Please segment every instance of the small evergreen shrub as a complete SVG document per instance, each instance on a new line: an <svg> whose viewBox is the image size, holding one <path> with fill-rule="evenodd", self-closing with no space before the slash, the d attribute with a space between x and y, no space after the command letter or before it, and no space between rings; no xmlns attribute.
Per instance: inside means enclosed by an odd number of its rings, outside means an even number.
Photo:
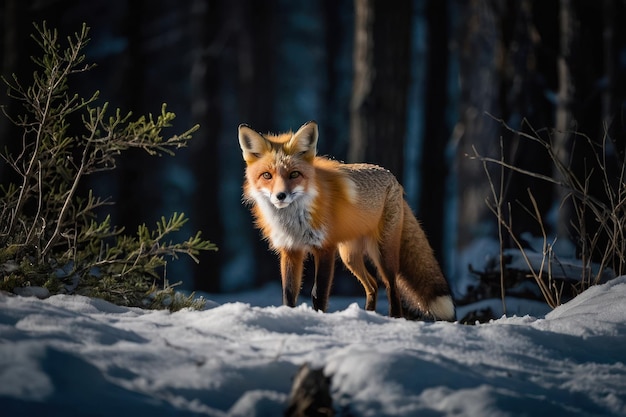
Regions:
<svg viewBox="0 0 626 417"><path fill-rule="evenodd" d="M110 217L97 218L96 211L112 202L94 195L91 191L84 197L77 192L89 175L115 169L118 155L131 148L139 148L152 155L173 154L175 150L185 146L198 126L168 138L161 136L175 116L163 105L157 118L150 115L133 119L131 113L124 114L118 109L110 114L107 103L97 106L98 92L86 99L70 93L68 82L72 75L91 69L81 52L88 42L88 27L83 25L81 31L68 38L66 48L61 48L57 31L48 29L44 23L41 27L35 24L36 33L32 37L42 50L42 58L32 58L37 67L30 85L26 85L14 74L11 79L3 78L9 97L21 104L24 113L12 115L3 107L3 114L22 130L20 137L5 138L5 142L20 141L19 152L11 152L6 148L0 151L0 161L16 180L0 181L0 290L12 292L28 286L47 288L50 293L73 293L102 298L121 305L177 309L188 306L201 307L202 302L175 292L165 279L162 286L155 285L162 279L160 273L168 260L185 254L196 261L199 251L216 250L216 246L201 237L199 232L185 241L176 243L169 240L169 236L180 229L188 220L182 213L175 213L169 218L163 217L152 230L143 223L133 235L125 234L123 229L112 225Z"/></svg>

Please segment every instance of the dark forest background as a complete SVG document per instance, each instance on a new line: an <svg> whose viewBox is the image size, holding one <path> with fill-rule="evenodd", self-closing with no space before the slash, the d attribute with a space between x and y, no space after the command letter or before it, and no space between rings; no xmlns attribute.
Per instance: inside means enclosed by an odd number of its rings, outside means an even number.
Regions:
<svg viewBox="0 0 626 417"><path fill-rule="evenodd" d="M159 112L163 102L176 114L175 131L180 133L198 122L200 126L189 146L174 157L152 158L132 151L120 160L119 168L90 184L99 196L112 196L117 205L109 208L115 223L134 231L139 223L151 224L174 211L185 212L191 219L183 235L199 230L221 250L202 254L199 266L184 259L167 267L170 281L182 280L184 288L211 291L235 291L279 280L277 261L252 225L248 209L240 203L244 167L237 141L237 126L244 122L262 132L295 129L310 119L320 124L319 153L347 161L364 161L383 165L397 175L457 293L468 275L468 252L484 239L496 239L496 220L484 204L491 191L481 163L468 157L474 147L483 155L500 158L502 141L506 158L518 166L551 175L549 160L537 146L521 140L495 120L500 118L515 129L524 129L523 119L533 127L582 132L597 140L608 134L612 151L623 157L626 140L624 101L626 94L626 1L376 0L263 1L249 0L130 1L118 0L3 0L0 4L0 42L1 74L16 74L26 82L33 73L30 56L40 53L30 37L33 22L46 22L65 36L78 31L84 21L91 29L86 59L98 67L73 79L70 86L85 97L100 89L102 100L136 115ZM560 198L551 185L506 173L506 201L527 200L526 188L531 186L553 234L569 220L550 214ZM20 136L5 118L0 120L0 147L19 145ZM516 214L515 231L537 233L537 224L520 211ZM339 292L353 280L336 280ZM571 161L582 165L584 152ZM0 103L15 106L3 94Z"/></svg>

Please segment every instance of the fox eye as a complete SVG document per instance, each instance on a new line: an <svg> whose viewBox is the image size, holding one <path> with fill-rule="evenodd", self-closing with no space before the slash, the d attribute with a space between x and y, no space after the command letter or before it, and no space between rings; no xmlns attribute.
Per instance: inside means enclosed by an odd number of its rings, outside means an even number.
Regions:
<svg viewBox="0 0 626 417"><path fill-rule="evenodd" d="M301 174L299 171L293 171L289 174L289 178L292 179L296 178L302 175Z"/></svg>
<svg viewBox="0 0 626 417"><path fill-rule="evenodd" d="M267 172L265 172L261 175L264 179L268 180L272 179L272 177L271 173Z"/></svg>

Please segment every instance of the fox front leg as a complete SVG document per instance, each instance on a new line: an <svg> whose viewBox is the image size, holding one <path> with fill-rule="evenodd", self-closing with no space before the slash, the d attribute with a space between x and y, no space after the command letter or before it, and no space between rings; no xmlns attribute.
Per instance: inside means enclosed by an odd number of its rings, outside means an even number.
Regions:
<svg viewBox="0 0 626 417"><path fill-rule="evenodd" d="M291 307L295 307L298 295L301 287L304 258L304 251L294 250L283 250L280 252L281 266L281 271L283 304Z"/></svg>
<svg viewBox="0 0 626 417"><path fill-rule="evenodd" d="M330 249L322 249L315 251L314 255L315 261L315 282L312 291L312 303L315 310L319 310L325 312L327 308L328 300L333 279L336 251L334 247Z"/></svg>

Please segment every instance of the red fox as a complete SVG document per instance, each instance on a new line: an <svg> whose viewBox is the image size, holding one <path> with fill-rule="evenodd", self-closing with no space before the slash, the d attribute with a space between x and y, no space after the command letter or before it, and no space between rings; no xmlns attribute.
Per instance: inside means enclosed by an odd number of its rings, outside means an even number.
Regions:
<svg viewBox="0 0 626 417"><path fill-rule="evenodd" d="M303 264L307 255L312 253L315 263L315 281L312 292L313 308L326 312L337 252L345 265L356 277L365 289L367 310L376 310L378 283L365 266L365 255L373 262L386 289L389 302L389 316L406 317L417 314L436 320L455 321L455 309L449 286L434 256L425 234L404 198L403 189L391 172L378 166L369 164L347 164L317 156L318 127L315 122L307 122L295 133L291 132L278 135L263 135L243 124L239 126L238 138L246 166L244 186L244 200L250 204L256 224L273 249L279 253L282 279L283 304L294 307L302 284Z"/></svg>

